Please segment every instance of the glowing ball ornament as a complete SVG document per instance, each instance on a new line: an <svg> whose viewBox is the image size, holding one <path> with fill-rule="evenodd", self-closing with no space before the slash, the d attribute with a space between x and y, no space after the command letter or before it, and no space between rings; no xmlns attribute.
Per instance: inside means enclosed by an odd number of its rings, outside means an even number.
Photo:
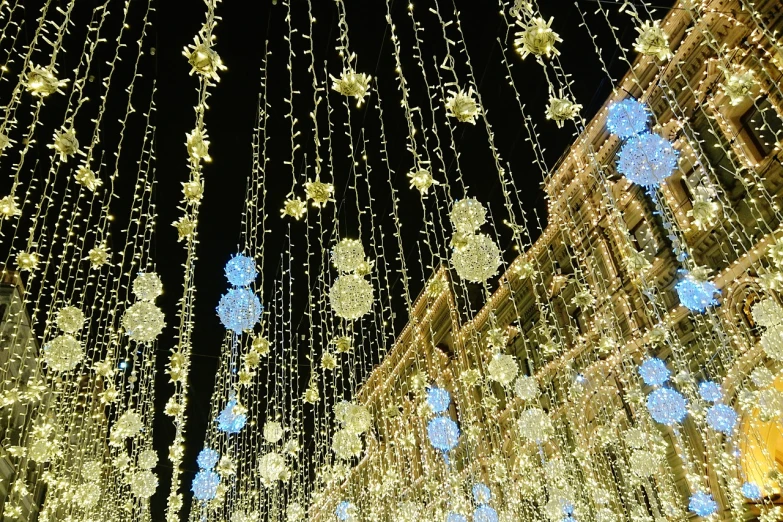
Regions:
<svg viewBox="0 0 783 522"><path fill-rule="evenodd" d="M754 320L758 325L768 328L779 324L783 324L783 308L773 297L767 297L754 304L751 308L751 313Z"/></svg>
<svg viewBox="0 0 783 522"><path fill-rule="evenodd" d="M331 306L337 316L347 320L356 320L371 311L373 303L373 289L372 284L359 275L353 274L343 274L336 279L329 292L329 297Z"/></svg>
<svg viewBox="0 0 783 522"><path fill-rule="evenodd" d="M516 377L518 373L518 366L514 356L506 354L495 354L490 362L488 366L488 374L490 379L504 386L510 385Z"/></svg>
<svg viewBox="0 0 783 522"><path fill-rule="evenodd" d="M470 282L483 283L496 274L501 262L500 250L492 239L486 234L481 233L473 235L467 235L464 246L455 249L452 255L451 262L460 277Z"/></svg>
<svg viewBox="0 0 783 522"><path fill-rule="evenodd" d="M486 221L486 210L482 204L475 198L466 198L455 202L450 215L450 219L455 229L459 232L469 234L474 232L480 228Z"/></svg>
<svg viewBox="0 0 783 522"><path fill-rule="evenodd" d="M360 455L362 451L362 442L358 435L346 429L342 429L335 432L332 442L332 449L337 456L342 459L347 460Z"/></svg>
<svg viewBox="0 0 783 522"><path fill-rule="evenodd" d="M730 406L723 404L718 404L709 408L706 414L706 420L709 426L718 431L727 435L731 435L736 427L738 420L738 416L735 410Z"/></svg>
<svg viewBox="0 0 783 522"><path fill-rule="evenodd" d="M659 386L665 383L670 377L671 373L661 359L655 358L647 358L641 365L639 369L639 373L645 383L649 386Z"/></svg>
<svg viewBox="0 0 783 522"><path fill-rule="evenodd" d="M150 469L154 468L157 464L158 460L158 456L156 452L151 449L140 451L138 459L138 466L143 469Z"/></svg>
<svg viewBox="0 0 783 522"><path fill-rule="evenodd" d="M702 517L706 517L715 513L718 508L717 502L713 499L712 495L704 492L696 492L691 495L688 506L690 511Z"/></svg>
<svg viewBox="0 0 783 522"><path fill-rule="evenodd" d="M714 283L708 279L707 272L704 268L699 267L690 272L686 271L683 279L674 286L682 305L694 312L703 313L710 307L719 304L714 295L721 293Z"/></svg>
<svg viewBox="0 0 783 522"><path fill-rule="evenodd" d="M226 264L224 269L225 275L231 285L238 287L246 287L251 285L255 280L258 274L255 262L251 257L239 254L232 257Z"/></svg>
<svg viewBox="0 0 783 522"><path fill-rule="evenodd" d="M145 469L134 473L130 479L131 492L138 498L150 498L155 492L158 485L158 477L151 471Z"/></svg>
<svg viewBox="0 0 783 522"><path fill-rule="evenodd" d="M267 487L272 487L279 481L283 481L287 480L290 474L284 457L276 452L270 452L259 459L258 470L262 483Z"/></svg>
<svg viewBox="0 0 783 522"><path fill-rule="evenodd" d="M751 380L757 387L762 388L766 388L770 386L774 383L775 379L775 374L765 366L759 366L753 370L750 375Z"/></svg>
<svg viewBox="0 0 783 522"><path fill-rule="evenodd" d="M160 334L165 326L165 317L162 311L151 301L139 301L128 308L122 318L122 325L126 333L132 340L142 343L148 343L154 341Z"/></svg>
<svg viewBox="0 0 783 522"><path fill-rule="evenodd" d="M284 430L282 426L279 422L273 421L269 421L264 424L263 433L264 439L268 442L273 444L278 442L282 439L284 434Z"/></svg>
<svg viewBox="0 0 783 522"><path fill-rule="evenodd" d="M358 511L355 505L348 501L341 501L337 506L335 510L335 515L337 519L343 522L352 522L356 520L358 515Z"/></svg>
<svg viewBox="0 0 783 522"><path fill-rule="evenodd" d="M761 334L760 344L766 355L772 359L779 361L783 361L783 324L778 324L768 328Z"/></svg>
<svg viewBox="0 0 783 522"><path fill-rule="evenodd" d="M217 495L218 486L220 485L221 478L216 472L206 469L201 469L195 476L192 483L191 490L197 500L204 501L208 501L214 499Z"/></svg>
<svg viewBox="0 0 783 522"><path fill-rule="evenodd" d="M646 449L637 449L632 453L629 461L631 472L638 477L648 477L652 475L657 468L659 463L658 455Z"/></svg>
<svg viewBox="0 0 783 522"><path fill-rule="evenodd" d="M648 397L647 402L647 409L654 420L659 423L669 426L682 422L687 414L687 401L679 392L667 387L663 387L653 391Z"/></svg>
<svg viewBox="0 0 783 522"><path fill-rule="evenodd" d="M457 446L460 434L459 426L453 420L447 417L437 417L429 422L427 428L428 437L432 446L437 449L443 452L448 452Z"/></svg>
<svg viewBox="0 0 783 522"><path fill-rule="evenodd" d="M85 320L85 316L79 308L72 306L66 306L59 310L56 316L56 323L58 328L64 332L71 334L75 333L81 329Z"/></svg>
<svg viewBox="0 0 783 522"><path fill-rule="evenodd" d="M621 148L618 155L618 171L630 181L646 188L658 187L663 181L674 173L678 165L678 151L674 149L671 143L657 134L644 133L628 139Z"/></svg>
<svg viewBox="0 0 783 522"><path fill-rule="evenodd" d="M220 458L219 454L216 450L209 448L204 448L197 457L197 463L201 469L210 469L214 468L217 464Z"/></svg>
<svg viewBox="0 0 783 522"><path fill-rule="evenodd" d="M449 392L443 388L432 387L427 390L427 404L434 413L442 413L448 410L451 400Z"/></svg>
<svg viewBox="0 0 783 522"><path fill-rule="evenodd" d="M649 111L646 105L634 99L627 99L611 104L608 109L607 124L608 130L613 134L624 139L644 133L647 129L647 125L650 115Z"/></svg>
<svg viewBox="0 0 783 522"><path fill-rule="evenodd" d="M698 389L700 395L705 401L714 403L720 401L723 397L723 393L721 389L720 385L712 381L705 381L700 383Z"/></svg>
<svg viewBox="0 0 783 522"><path fill-rule="evenodd" d="M489 487L482 483L478 483L473 486L472 491L473 499L476 504L488 504L492 498L491 491Z"/></svg>
<svg viewBox="0 0 783 522"><path fill-rule="evenodd" d="M54 371L64 372L72 370L84 359L85 351L80 342L70 334L63 334L57 336L44 345L43 354L43 358L49 368Z"/></svg>
<svg viewBox="0 0 783 522"><path fill-rule="evenodd" d="M498 515L495 509L489 506L485 505L481 505L474 510L473 517L473 522L498 522Z"/></svg>
<svg viewBox="0 0 783 522"><path fill-rule="evenodd" d="M156 273L150 272L152 273L142 273L138 275L134 281L132 288L134 294L139 300L146 301L153 301L163 293L163 286L159 277Z"/></svg>
<svg viewBox="0 0 783 522"><path fill-rule="evenodd" d="M230 434L235 434L240 432L244 427L247 421L246 408L240 404L232 394L226 405L217 418L218 429L223 432Z"/></svg>
<svg viewBox="0 0 783 522"><path fill-rule="evenodd" d="M342 401L334 407L335 416L336 420L341 423L346 430L357 435L365 432L370 428L372 421L372 416L364 405L357 405L346 401Z"/></svg>
<svg viewBox="0 0 783 522"><path fill-rule="evenodd" d="M332 262L339 272L344 273L352 273L359 269L359 268L365 260L365 254L362 243L358 240L352 239L342 239L334 247L332 253Z"/></svg>
<svg viewBox="0 0 783 522"><path fill-rule="evenodd" d="M514 386L514 390L517 396L521 399L527 401L537 398L540 392L537 381L534 377L523 375L517 379Z"/></svg>
<svg viewBox="0 0 783 522"><path fill-rule="evenodd" d="M519 434L524 438L532 442L541 443L550 439L554 434L554 427L550 418L541 408L527 408L521 413L518 422L518 426Z"/></svg>
<svg viewBox="0 0 783 522"><path fill-rule="evenodd" d="M750 500L756 501L761 500L762 496L760 488L754 483L750 482L746 482L741 486L741 491L744 497Z"/></svg>
<svg viewBox="0 0 783 522"><path fill-rule="evenodd" d="M217 309L218 315L223 325L229 330L239 334L246 330L251 330L259 321L263 308L259 299L250 288L231 288L227 293L222 296Z"/></svg>
<svg viewBox="0 0 783 522"><path fill-rule="evenodd" d="M466 516L461 514L455 513L449 513L446 518L446 522L468 522Z"/></svg>

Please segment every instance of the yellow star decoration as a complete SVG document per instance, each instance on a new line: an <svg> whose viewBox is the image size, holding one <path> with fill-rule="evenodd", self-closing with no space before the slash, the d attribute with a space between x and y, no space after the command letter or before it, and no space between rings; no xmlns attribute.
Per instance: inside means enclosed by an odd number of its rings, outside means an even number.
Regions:
<svg viewBox="0 0 783 522"><path fill-rule="evenodd" d="M0 199L0 216L3 219L8 219L15 216L21 215L21 210L18 206L16 200L16 196L9 195Z"/></svg>
<svg viewBox="0 0 783 522"><path fill-rule="evenodd" d="M109 249L103 244L101 244L89 250L88 255L86 259L90 261L92 268L98 268L102 266L108 262L109 254Z"/></svg>
<svg viewBox="0 0 783 522"><path fill-rule="evenodd" d="M298 198L289 197L284 203L281 213L282 217L288 216L293 218L299 220L305 215L306 211L306 202Z"/></svg>
<svg viewBox="0 0 783 522"><path fill-rule="evenodd" d="M102 185L102 181L96 177L96 174L86 165L81 165L74 174L76 182L92 192L96 191L96 188Z"/></svg>
<svg viewBox="0 0 783 522"><path fill-rule="evenodd" d="M326 202L333 201L332 196L334 192L334 185L330 183L323 183L317 177L315 181L305 183L305 190L307 197L312 200L312 204L314 207L321 208L326 205Z"/></svg>
<svg viewBox="0 0 783 522"><path fill-rule="evenodd" d="M433 185L441 185L438 181L434 180L429 170L425 169L419 169L409 173L407 178L410 178L410 184L411 188L416 188L422 196L426 196L428 193L428 189Z"/></svg>
<svg viewBox="0 0 783 522"><path fill-rule="evenodd" d="M196 223L187 216L183 216L177 221L172 224L177 229L178 237L178 241L186 240L190 240L195 233L196 227Z"/></svg>

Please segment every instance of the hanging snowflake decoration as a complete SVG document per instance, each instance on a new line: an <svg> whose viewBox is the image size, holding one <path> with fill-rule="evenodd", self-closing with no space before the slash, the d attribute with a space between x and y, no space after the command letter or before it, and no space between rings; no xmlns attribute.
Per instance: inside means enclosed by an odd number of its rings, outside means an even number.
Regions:
<svg viewBox="0 0 783 522"><path fill-rule="evenodd" d="M308 198L311 200L314 207L321 208L325 206L328 202L333 201L332 197L334 193L334 185L330 183L323 183L318 178L314 181L305 183L305 192Z"/></svg>
<svg viewBox="0 0 783 522"><path fill-rule="evenodd" d="M43 98L56 92L63 92L59 89L66 85L68 81L62 81L58 80L52 70L45 68L32 65L26 76L26 88L32 95Z"/></svg>
<svg viewBox="0 0 783 522"><path fill-rule="evenodd" d="M217 491L221 481L220 475L212 470L206 469L201 469L195 476L192 483L191 490L196 499L202 501L209 501L213 499L217 496Z"/></svg>
<svg viewBox="0 0 783 522"><path fill-rule="evenodd" d="M410 187L418 190L422 196L426 196L428 193L428 189L433 185L440 185L440 183L434 179L429 170L422 168L410 172L407 176L410 180Z"/></svg>
<svg viewBox="0 0 783 522"><path fill-rule="evenodd" d="M455 202L450 214L450 219L456 231L465 234L471 234L478 230L482 225L486 223L486 210L482 204L475 198L466 198Z"/></svg>
<svg viewBox="0 0 783 522"><path fill-rule="evenodd" d="M634 99L629 98L613 103L608 107L607 126L608 130L613 134L623 139L638 135L646 132L647 128L647 123L650 116L649 110L646 105Z"/></svg>
<svg viewBox="0 0 783 522"><path fill-rule="evenodd" d="M717 502L713 499L712 495L704 492L696 492L691 495L688 506L689 510L701 517L706 517L715 513L718 508Z"/></svg>
<svg viewBox="0 0 783 522"><path fill-rule="evenodd" d="M220 57L211 47L208 42L200 40L200 37L196 36L193 43L184 48L183 55L187 58L191 68L190 75L196 73L205 78L219 82L219 72L226 69Z"/></svg>
<svg viewBox="0 0 783 522"><path fill-rule="evenodd" d="M744 102L752 93L757 84L753 71L744 68L733 72L724 71L725 79L722 85L724 92L729 98L731 106L737 106Z"/></svg>
<svg viewBox="0 0 783 522"><path fill-rule="evenodd" d="M515 358L513 355L505 354L495 354L490 362L488 366L488 375L490 379L504 386L508 386L516 377L518 373L518 366Z"/></svg>
<svg viewBox="0 0 783 522"><path fill-rule="evenodd" d="M151 471L146 469L135 472L130 479L131 490L135 497L146 499L152 496L156 491L158 484L158 477Z"/></svg>
<svg viewBox="0 0 783 522"><path fill-rule="evenodd" d="M538 17L529 20L527 23L518 18L516 22L523 30L515 34L516 38L514 43L517 51L523 60L529 55L548 58L554 55L560 55L559 50L555 48L555 43L562 42L562 38L550 28L554 18L550 18L548 22L542 18Z"/></svg>
<svg viewBox="0 0 783 522"><path fill-rule="evenodd" d="M82 328L85 321L85 316L79 308L72 306L66 306L59 310L56 316L56 324L59 329L66 333L72 334L77 332Z"/></svg>
<svg viewBox="0 0 783 522"><path fill-rule="evenodd" d="M79 341L71 335L66 333L56 337L44 345L43 356L44 360L49 368L54 371L63 372L72 370L84 359L85 351L83 347Z"/></svg>
<svg viewBox="0 0 783 522"><path fill-rule="evenodd" d="M655 358L647 358L640 366L639 373L645 383L649 386L659 386L665 383L671 375L671 373L661 359Z"/></svg>
<svg viewBox="0 0 783 522"><path fill-rule="evenodd" d="M287 481L290 475L287 465L283 456L276 452L270 452L259 459L258 470L259 468L259 475L264 486L269 487L273 487L280 481Z"/></svg>
<svg viewBox="0 0 783 522"><path fill-rule="evenodd" d="M717 224L720 211L721 211L721 205L714 197L713 192L704 187L696 187L694 198L692 205L692 209L687 212L687 216L692 219L692 224L699 230L705 231L713 227Z"/></svg>
<svg viewBox="0 0 783 522"><path fill-rule="evenodd" d="M492 239L486 234L481 233L468 236L465 246L454 250L451 257L452 264L460 277L471 282L483 283L496 274L501 263L500 250Z"/></svg>
<svg viewBox="0 0 783 522"><path fill-rule="evenodd" d="M519 435L532 442L539 443L547 441L554 435L554 427L550 418L542 409L534 407L523 410L519 418L517 426Z"/></svg>
<svg viewBox="0 0 783 522"><path fill-rule="evenodd" d="M555 122L560 129L564 126L565 121L576 119L583 106L574 102L566 96L561 93L560 97L556 97L550 94L549 103L546 113L546 118Z"/></svg>
<svg viewBox="0 0 783 522"><path fill-rule="evenodd" d="M145 343L154 341L160 334L165 326L165 317L163 313L153 302L147 301L139 301L127 309L122 318L122 325L127 335L136 342Z"/></svg>
<svg viewBox="0 0 783 522"><path fill-rule="evenodd" d="M329 75L332 82L332 89L337 92L347 97L354 97L357 101L357 107L361 106L370 89L369 84L371 80L371 76L363 73L357 73L351 68L344 68L339 78Z"/></svg>
<svg viewBox="0 0 783 522"><path fill-rule="evenodd" d="M738 421L738 416L735 410L730 406L723 404L716 404L708 409L706 416L706 420L709 426L717 431L729 436L733 433Z"/></svg>
<svg viewBox="0 0 783 522"><path fill-rule="evenodd" d="M60 161L65 162L67 161L69 157L73 156L79 151L79 143L76 137L74 128L55 131L53 143L47 147L54 149L55 153L59 155Z"/></svg>
<svg viewBox="0 0 783 522"><path fill-rule="evenodd" d="M259 299L253 291L248 288L241 287L229 289L227 293L222 296L217 309L218 315L225 328L239 335L246 330L252 330L255 325L259 322L263 308Z"/></svg>
<svg viewBox="0 0 783 522"><path fill-rule="evenodd" d="M230 434L235 434L240 432L244 427L247 421L247 408L240 404L233 393L232 393L226 405L217 418L218 429L223 432Z"/></svg>
<svg viewBox="0 0 783 522"><path fill-rule="evenodd" d="M17 201L15 196L8 195L0 199L0 216L4 219L8 219L22 214L22 212L18 205Z"/></svg>
<svg viewBox="0 0 783 522"><path fill-rule="evenodd" d="M646 188L658 187L667 177L672 176L678 165L678 151L674 149L671 143L658 134L644 133L627 140L620 149L617 170L630 181Z"/></svg>
<svg viewBox="0 0 783 522"><path fill-rule="evenodd" d="M283 217L287 216L299 220L306 214L307 208L306 202L298 198L290 196L285 201L280 213Z"/></svg>
<svg viewBox="0 0 783 522"><path fill-rule="evenodd" d="M672 57L669 47L668 36L660 25L659 21L651 21L647 20L640 26L635 29L640 33L634 44L634 49L643 55L656 57L662 61L666 60Z"/></svg>
<svg viewBox="0 0 783 522"><path fill-rule="evenodd" d="M88 165L84 164L79 167L74 174L74 178L77 183L93 193L98 187L102 185L102 181L98 179L95 172L90 169Z"/></svg>
<svg viewBox="0 0 783 522"><path fill-rule="evenodd" d="M362 448L362 442L358 435L346 429L342 429L335 432L332 441L332 448L335 454L341 459L348 460L361 454Z"/></svg>
<svg viewBox="0 0 783 522"><path fill-rule="evenodd" d="M197 128L190 133L186 133L186 145L188 153L191 159L196 163L201 161L210 162L211 158L209 154L209 148L210 142L205 131Z"/></svg>
<svg viewBox="0 0 783 522"><path fill-rule="evenodd" d="M371 311L373 303L373 288L370 282L355 274L343 274L336 279L329 292L329 297L331 306L337 316L347 320L354 320L359 318Z"/></svg>
<svg viewBox="0 0 783 522"><path fill-rule="evenodd" d="M647 402L647 408L654 420L659 423L669 426L682 422L685 418L687 414L687 403L684 397L678 392L670 388L663 387L653 391L648 397Z"/></svg>
<svg viewBox="0 0 783 522"><path fill-rule="evenodd" d="M474 92L471 86L467 92L460 88L456 91L448 91L448 97L445 104L448 117L453 117L459 122L475 124L475 121L479 113L479 108L478 104L474 98Z"/></svg>
<svg viewBox="0 0 783 522"><path fill-rule="evenodd" d="M266 441L273 444L278 442L282 439L284 434L284 430L282 426L279 422L275 421L267 421L264 425L263 432L263 436Z"/></svg>
<svg viewBox="0 0 783 522"><path fill-rule="evenodd" d="M453 449L457 446L460 434L459 428L454 421L447 417L443 416L431 420L428 424L427 430L429 441L434 448L443 452L447 452Z"/></svg>
<svg viewBox="0 0 783 522"><path fill-rule="evenodd" d="M689 272L685 271L684 278L674 286L682 305L694 312L704 313L708 308L719 304L715 296L721 293L714 283L708 279L708 270L703 267L699 267Z"/></svg>
<svg viewBox="0 0 783 522"><path fill-rule="evenodd" d="M525 401L533 400L539 396L539 389L536 378L534 377L524 375L519 377L516 381L514 388L516 395L521 399Z"/></svg>
<svg viewBox="0 0 783 522"><path fill-rule="evenodd" d="M230 284L237 287L246 287L251 285L255 280L258 274L255 262L252 258L241 254L236 254L226 264L224 268L225 275Z"/></svg>

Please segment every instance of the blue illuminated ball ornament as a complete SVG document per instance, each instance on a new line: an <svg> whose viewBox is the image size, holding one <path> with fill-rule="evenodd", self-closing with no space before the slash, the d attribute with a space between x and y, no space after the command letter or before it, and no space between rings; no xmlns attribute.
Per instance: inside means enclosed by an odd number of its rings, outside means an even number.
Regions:
<svg viewBox="0 0 783 522"><path fill-rule="evenodd" d="M491 491L489 487L482 483L478 483L473 486L472 491L473 496L475 503L480 505L489 503L491 499Z"/></svg>
<svg viewBox="0 0 783 522"><path fill-rule="evenodd" d="M702 398L706 401L715 403L721 400L723 396L722 391L720 385L712 381L705 381L699 384L699 393Z"/></svg>
<svg viewBox="0 0 783 522"><path fill-rule="evenodd" d="M650 386L658 386L664 384L670 377L671 373L661 359L655 358L647 358L641 365L639 369L639 373L645 383Z"/></svg>
<svg viewBox="0 0 783 522"><path fill-rule="evenodd" d="M428 422L428 437L431 443L434 448L444 452L449 451L457 446L460 433L458 426L454 421L447 417L438 417Z"/></svg>
<svg viewBox="0 0 783 522"><path fill-rule="evenodd" d="M355 510L354 506L351 502L347 501L341 501L337 506L335 510L335 514L338 519L342 521L346 521L351 519Z"/></svg>
<svg viewBox="0 0 783 522"><path fill-rule="evenodd" d="M730 406L723 404L718 404L709 408L706 415L707 423L715 430L728 435L732 434L736 426L738 420L738 416L735 410Z"/></svg>
<svg viewBox="0 0 783 522"><path fill-rule="evenodd" d="M250 286L254 281L258 274L254 260L246 255L239 254L232 257L225 266L224 272L230 284L237 287L243 287Z"/></svg>
<svg viewBox="0 0 783 522"><path fill-rule="evenodd" d="M200 468L209 470L215 467L219 459L219 454L217 451L210 448L204 448L199 454L197 458L197 463Z"/></svg>
<svg viewBox="0 0 783 522"><path fill-rule="evenodd" d="M761 500L762 497L760 489L755 483L749 482L745 482L741 488L742 493L745 498L756 501Z"/></svg>
<svg viewBox="0 0 783 522"><path fill-rule="evenodd" d="M259 320L263 309L259 299L251 289L245 288L232 288L227 293L222 296L217 309L218 314L222 323L227 329L239 334L243 331L252 329Z"/></svg>
<svg viewBox="0 0 783 522"><path fill-rule="evenodd" d="M444 389L435 387L432 387L427 390L427 403L434 413L442 413L448 410L449 405L451 401L450 395L448 391Z"/></svg>
<svg viewBox="0 0 783 522"><path fill-rule="evenodd" d="M632 137L622 145L619 155L617 170L630 181L647 188L655 187L659 185L677 169L678 163L678 152L669 141L656 134L646 133Z"/></svg>
<svg viewBox="0 0 783 522"><path fill-rule="evenodd" d="M669 426L679 423L686 417L687 413L686 407L687 403L684 397L678 392L670 388L663 387L653 391L648 397L647 402L647 407L652 417L657 422Z"/></svg>
<svg viewBox="0 0 783 522"><path fill-rule="evenodd" d="M719 294L719 290L713 282L709 281L699 281L687 275L684 279L677 283L675 287L681 304L691 311L695 312L704 313L707 308L719 304L714 295Z"/></svg>
<svg viewBox="0 0 783 522"><path fill-rule="evenodd" d="M481 505L474 510L473 517L473 522L498 522L498 515L496 511L492 507L485 505Z"/></svg>
<svg viewBox="0 0 783 522"><path fill-rule="evenodd" d="M454 513L449 513L446 518L446 522L467 522L467 518L465 515Z"/></svg>
<svg viewBox="0 0 783 522"><path fill-rule="evenodd" d="M248 417L242 412L236 411L237 401L235 400L230 400L226 405L217 418L218 428L219 430L229 434L235 434L240 432L245 425Z"/></svg>
<svg viewBox="0 0 783 522"><path fill-rule="evenodd" d="M570 516L567 516L563 518L561 522L577 522L577 521L574 517Z"/></svg>
<svg viewBox="0 0 783 522"><path fill-rule="evenodd" d="M214 499L217 494L217 489L220 483L220 476L215 472L210 470L202 469L196 475L193 480L191 489L196 499L203 501L208 501Z"/></svg>
<svg viewBox="0 0 783 522"><path fill-rule="evenodd" d="M689 506L689 510L702 517L709 516L717 511L718 506L712 495L704 492L696 492L690 497Z"/></svg>
<svg viewBox="0 0 783 522"><path fill-rule="evenodd" d="M640 134L647 130L647 124L649 117L649 113L645 104L633 99L627 99L614 103L608 107L607 127L611 133L622 138L626 138Z"/></svg>

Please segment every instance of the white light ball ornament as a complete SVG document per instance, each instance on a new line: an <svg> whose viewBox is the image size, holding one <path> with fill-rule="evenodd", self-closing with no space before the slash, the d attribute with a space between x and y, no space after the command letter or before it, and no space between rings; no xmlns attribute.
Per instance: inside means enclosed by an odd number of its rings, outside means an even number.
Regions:
<svg viewBox="0 0 783 522"><path fill-rule="evenodd" d="M633 99L627 99L614 103L608 107L607 128L613 134L624 139L644 133L647 129L647 125L650 115L648 108L642 103Z"/></svg>
<svg viewBox="0 0 783 522"><path fill-rule="evenodd" d="M470 282L483 283L496 274L501 263L500 250L492 239L486 234L469 235L465 246L455 250L452 255L452 264L460 277Z"/></svg>
<svg viewBox="0 0 783 522"><path fill-rule="evenodd" d="M618 154L618 171L630 181L648 189L658 187L663 181L674 173L678 166L678 152L669 141L657 134L643 133L643 134L631 137L623 144Z"/></svg>
<svg viewBox="0 0 783 522"><path fill-rule="evenodd" d="M122 318L121 323L127 335L133 340L140 343L151 343L159 336L165 326L165 317L162 311L154 304L154 300L162 294L162 284L158 275L154 273L143 273L138 275L133 284L133 293L138 297L139 301L128 308Z"/></svg>

